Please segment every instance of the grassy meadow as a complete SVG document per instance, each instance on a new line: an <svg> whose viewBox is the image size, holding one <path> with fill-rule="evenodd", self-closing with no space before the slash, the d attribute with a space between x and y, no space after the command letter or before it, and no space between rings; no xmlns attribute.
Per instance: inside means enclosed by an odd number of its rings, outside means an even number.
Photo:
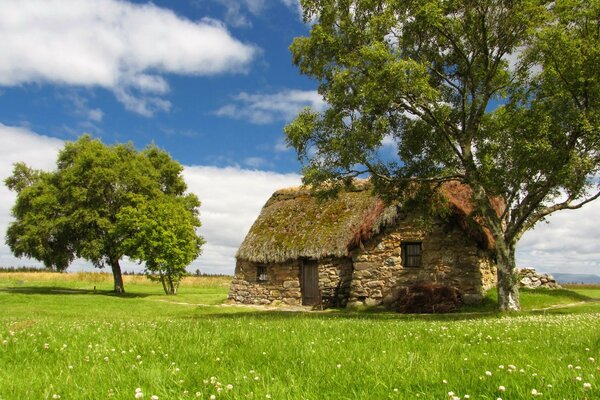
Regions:
<svg viewBox="0 0 600 400"><path fill-rule="evenodd" d="M125 276L126 296L111 295L112 278L105 274L1 273L0 278L0 400L19 399L391 399L600 399L600 310L600 288L591 286L553 291L522 291L523 314L503 315L495 313L493 292L482 306L451 315L406 315L368 310L330 310L322 312L279 311L223 305L228 289L228 278L187 277L176 297L164 296L161 286L138 276Z"/></svg>

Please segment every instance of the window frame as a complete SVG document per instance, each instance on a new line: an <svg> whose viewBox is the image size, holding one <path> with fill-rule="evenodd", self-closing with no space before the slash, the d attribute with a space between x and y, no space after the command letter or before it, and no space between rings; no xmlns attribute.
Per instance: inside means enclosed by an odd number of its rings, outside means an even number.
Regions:
<svg viewBox="0 0 600 400"><path fill-rule="evenodd" d="M263 264L259 264L256 268L256 282L259 283L265 283L269 281L267 265Z"/></svg>
<svg viewBox="0 0 600 400"><path fill-rule="evenodd" d="M423 256L422 241L407 241L401 243L401 252L402 268L422 268L422 254ZM409 248L418 248L418 254L409 254ZM418 258L418 262L414 261ZM409 259L411 261L409 264Z"/></svg>

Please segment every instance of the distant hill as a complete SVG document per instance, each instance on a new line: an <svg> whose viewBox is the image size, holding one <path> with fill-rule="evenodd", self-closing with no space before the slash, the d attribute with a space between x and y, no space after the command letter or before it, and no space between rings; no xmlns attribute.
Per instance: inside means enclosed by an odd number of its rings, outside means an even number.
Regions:
<svg viewBox="0 0 600 400"><path fill-rule="evenodd" d="M591 274L581 274L559 273L553 273L552 275L556 280L559 284L573 283L596 284L600 284L600 276Z"/></svg>

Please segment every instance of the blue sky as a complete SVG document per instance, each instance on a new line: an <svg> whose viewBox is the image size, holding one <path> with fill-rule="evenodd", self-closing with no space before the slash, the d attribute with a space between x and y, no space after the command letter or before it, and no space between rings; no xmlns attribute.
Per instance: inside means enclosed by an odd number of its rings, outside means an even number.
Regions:
<svg viewBox="0 0 600 400"><path fill-rule="evenodd" d="M21 26L9 27L10 12L2 18L6 23L3 36L17 36L11 43L18 48L0 52L20 62L0 69L7 76L1 80L0 121L6 125L25 126L38 133L71 141L83 132L93 133L108 143L130 141L141 148L151 141L166 149L183 164L235 165L266 168L288 172L299 170L293 154L282 147L284 122L301 107L317 100L315 83L300 75L292 64L288 47L294 37L308 33L294 2L254 0L239 1L221 0L189 0L123 3L112 0L97 1L99 9L90 12L89 1L36 2L27 0L3 6L12 9ZM172 20L155 27L155 35L144 40L136 37L136 25L152 31L152 24L168 18ZM22 3L37 5L43 10L15 12L14 8L26 8ZM152 55L153 41L163 39L165 48ZM18 37L27 28L34 28L29 39ZM39 17L48 21L46 26L35 29ZM149 81L142 87L135 82L143 79ZM215 60L217 65L211 68L206 65ZM165 39L163 33L168 29L171 35ZM208 26L216 32L205 32Z"/></svg>
<svg viewBox="0 0 600 400"><path fill-rule="evenodd" d="M86 131L108 143L132 141L139 149L152 142L163 148L185 166L185 176L191 189L202 199L202 233L207 241L203 254L190 268L210 272L233 273L235 251L269 195L278 188L298 184L300 167L294 152L285 147L283 128L303 106L324 107L314 82L301 75L292 62L288 48L294 37L308 34L309 27L303 23L296 0L176 0L156 2L104 0L3 0L0 7L0 179L9 176L12 162L24 161L35 167L51 169L58 150L66 141L75 139ZM600 251L596 245L594 220L600 216L600 206L593 204L582 210L558 215L523 238L518 253L519 263L547 271L595 272L600 265ZM10 220L9 211L15 196L2 187L0 191L0 228L3 232ZM0 244L0 265L33 265L33 260L16 260L5 245ZM72 270L90 268L85 262L78 260ZM141 269L133 264L128 264L129 269Z"/></svg>

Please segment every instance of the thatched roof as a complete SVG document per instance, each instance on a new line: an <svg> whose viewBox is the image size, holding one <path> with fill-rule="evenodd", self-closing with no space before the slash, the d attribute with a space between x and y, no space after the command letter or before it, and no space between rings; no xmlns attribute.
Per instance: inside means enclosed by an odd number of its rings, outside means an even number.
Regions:
<svg viewBox="0 0 600 400"><path fill-rule="evenodd" d="M275 192L267 202L238 250L237 258L258 262L282 262L303 257L316 259L328 256L342 257L348 255L349 250L380 231L383 227L395 221L397 214L397 206L386 207L382 201L371 194L370 188L365 184L360 184L353 190L341 192L336 198L319 201L307 188L301 187L285 189Z"/></svg>
<svg viewBox="0 0 600 400"><path fill-rule="evenodd" d="M386 227L396 222L400 208L397 204L385 205L383 201L372 194L371 187L368 181L359 181L353 189L341 192L337 197L319 201L306 187L297 187L279 190L269 199L238 250L236 257L254 262L268 263L303 258L317 259L329 256L342 257L348 255L350 251L380 232ZM462 228L486 247L493 246L493 240L485 228L465 222L472 209L470 202L471 191L464 185L454 182L442 185L442 192L447 199Z"/></svg>

